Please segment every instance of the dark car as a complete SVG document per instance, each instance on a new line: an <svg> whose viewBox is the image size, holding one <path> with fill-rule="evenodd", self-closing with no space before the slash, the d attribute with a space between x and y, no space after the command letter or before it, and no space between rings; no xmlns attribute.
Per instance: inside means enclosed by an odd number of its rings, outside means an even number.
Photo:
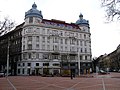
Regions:
<svg viewBox="0 0 120 90"><path fill-rule="evenodd" d="M101 75L107 74L107 72L102 70L101 70L97 73Z"/></svg>
<svg viewBox="0 0 120 90"><path fill-rule="evenodd" d="M4 77L4 73L2 72L0 72L0 77Z"/></svg>

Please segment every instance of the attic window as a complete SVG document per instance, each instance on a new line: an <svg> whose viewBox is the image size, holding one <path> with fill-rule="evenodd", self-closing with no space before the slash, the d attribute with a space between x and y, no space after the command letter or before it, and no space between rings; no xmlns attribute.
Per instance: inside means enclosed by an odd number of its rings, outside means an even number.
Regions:
<svg viewBox="0 0 120 90"><path fill-rule="evenodd" d="M33 23L33 17L29 17L29 23Z"/></svg>

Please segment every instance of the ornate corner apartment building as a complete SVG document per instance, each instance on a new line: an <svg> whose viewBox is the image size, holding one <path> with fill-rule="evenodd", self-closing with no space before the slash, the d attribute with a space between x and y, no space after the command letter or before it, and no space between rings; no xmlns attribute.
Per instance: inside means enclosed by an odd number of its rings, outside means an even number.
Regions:
<svg viewBox="0 0 120 90"><path fill-rule="evenodd" d="M79 15L79 20L78 20L74 23L67 23L64 21L56 20L54 19L50 20L44 19L41 11L37 10L37 6L35 3L31 6L33 7L25 13L25 19L24 23L23 23L18 26L13 30L1 36L0 37L0 70L2 70L6 69L7 53L8 50L9 52L9 72L13 75L28 75L32 74L37 75L49 74L58 75L58 74L62 75L66 74L70 74L70 71L77 75L81 73L81 74L85 74L90 73L92 65L92 61L91 56L92 56L91 51L91 38L90 28L88 20L84 19L82 14Z"/></svg>

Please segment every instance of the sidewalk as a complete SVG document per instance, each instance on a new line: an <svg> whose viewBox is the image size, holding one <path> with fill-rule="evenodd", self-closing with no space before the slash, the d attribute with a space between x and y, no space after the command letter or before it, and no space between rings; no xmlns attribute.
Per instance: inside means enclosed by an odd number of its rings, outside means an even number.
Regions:
<svg viewBox="0 0 120 90"><path fill-rule="evenodd" d="M120 73L112 72L110 72L110 73L102 75L101 73L101 75L97 73L95 73L83 75L78 76L78 77L85 78L120 78Z"/></svg>

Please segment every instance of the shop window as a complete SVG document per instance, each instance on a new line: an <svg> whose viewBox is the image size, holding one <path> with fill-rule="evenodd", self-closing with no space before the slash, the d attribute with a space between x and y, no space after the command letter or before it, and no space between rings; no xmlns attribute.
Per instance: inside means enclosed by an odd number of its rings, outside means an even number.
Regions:
<svg viewBox="0 0 120 90"><path fill-rule="evenodd" d="M20 69L18 69L18 74L20 74Z"/></svg>
<svg viewBox="0 0 120 90"><path fill-rule="evenodd" d="M28 63L28 66L31 66L31 63Z"/></svg>
<svg viewBox="0 0 120 90"><path fill-rule="evenodd" d="M53 66L60 66L60 64L56 63L54 63Z"/></svg>
<svg viewBox="0 0 120 90"><path fill-rule="evenodd" d="M22 74L24 74L24 69L22 69Z"/></svg>
<svg viewBox="0 0 120 90"><path fill-rule="evenodd" d="M36 63L36 66L39 66L39 63Z"/></svg>
<svg viewBox="0 0 120 90"><path fill-rule="evenodd" d="M43 66L49 66L49 63L43 63Z"/></svg>

